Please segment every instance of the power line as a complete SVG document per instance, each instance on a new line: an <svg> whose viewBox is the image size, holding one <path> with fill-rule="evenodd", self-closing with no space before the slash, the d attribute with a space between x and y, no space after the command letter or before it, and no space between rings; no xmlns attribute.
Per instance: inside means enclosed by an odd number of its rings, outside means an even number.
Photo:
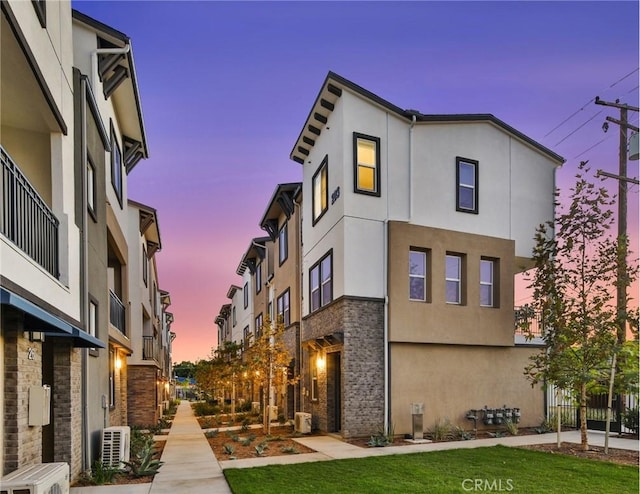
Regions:
<svg viewBox="0 0 640 494"><path fill-rule="evenodd" d="M557 146L567 139L569 137L574 134L592 120L597 116L602 113L602 110L600 110L586 121L562 139L557 143L554 145Z"/></svg>

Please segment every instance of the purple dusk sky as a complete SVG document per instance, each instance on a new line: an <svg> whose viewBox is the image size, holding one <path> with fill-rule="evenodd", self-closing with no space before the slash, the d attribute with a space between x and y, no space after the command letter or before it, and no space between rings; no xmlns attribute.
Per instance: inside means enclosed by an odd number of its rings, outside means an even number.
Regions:
<svg viewBox="0 0 640 494"><path fill-rule="evenodd" d="M174 361L207 359L216 342L215 318L230 285L241 281L234 271L251 238L265 234L257 225L277 183L301 181L303 169L288 156L329 69L400 107L428 113L490 113L566 158L567 162L558 173L558 185L564 192L571 184L580 161L588 159L593 168L618 173L618 127L612 123L606 135L601 128L606 116L620 117L618 110L593 104L594 96L638 106L638 2L261 2L73 1L72 7L124 33L131 37L150 154L129 176L129 197L158 209L163 249L157 256L161 289L170 291L175 322ZM632 186L629 195L629 220L633 252L638 252L638 186ZM638 177L638 162L629 162L629 176ZM630 111L630 122L638 126L638 114ZM637 300L637 285L631 295Z"/></svg>

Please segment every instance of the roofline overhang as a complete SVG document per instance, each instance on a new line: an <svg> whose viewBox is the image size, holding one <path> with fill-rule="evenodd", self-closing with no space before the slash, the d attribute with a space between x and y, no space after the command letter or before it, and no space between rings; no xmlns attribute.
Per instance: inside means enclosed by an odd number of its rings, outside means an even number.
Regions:
<svg viewBox="0 0 640 494"><path fill-rule="evenodd" d="M469 123L488 122L508 133L539 152L545 155L560 166L566 161L564 158L491 114L423 114L414 110L404 110L364 88L333 72L329 71L314 102L307 118L290 154L290 159L303 165L315 142L315 138L321 133L322 129L327 122L338 98L342 96L343 90L347 90L361 97L366 99L410 123L415 115L416 122L431 123Z"/></svg>
<svg viewBox="0 0 640 494"><path fill-rule="evenodd" d="M140 221L140 234L145 235L149 228L152 228L152 236L154 240L150 241L154 244L157 244L157 248L154 248L153 253L148 254L150 258L156 251L161 250L162 246L157 211L156 209L136 201L129 199L127 201L128 205L137 209L139 214L145 214L148 218L147 222Z"/></svg>
<svg viewBox="0 0 640 494"><path fill-rule="evenodd" d="M271 237L257 237L252 239L245 253L242 257L240 262L236 270L236 274L243 275L247 267L250 267L251 274L253 274L253 269L249 265L248 261L255 258L259 256L259 254L257 251L256 244L261 245L266 250L266 242L271 241Z"/></svg>
<svg viewBox="0 0 640 494"><path fill-rule="evenodd" d="M72 19L77 21L87 26L93 30L98 34L101 34L122 47L129 45L130 49L126 55L128 64L130 71L132 89L134 97L140 130L143 158L148 158L149 154L145 128L135 66L133 55L133 47L130 37L123 33L75 9L72 9Z"/></svg>
<svg viewBox="0 0 640 494"><path fill-rule="evenodd" d="M289 218L293 214L293 210L289 210L285 205L290 203L292 208L296 197L298 196L302 189L302 182L294 182L292 183L285 183L277 185L261 219L259 225L262 229L270 233L270 237L273 241L274 238L266 227L269 220L277 220L281 214L285 214Z"/></svg>
<svg viewBox="0 0 640 494"><path fill-rule="evenodd" d="M241 289L239 286L235 285L232 284L229 289L227 293L227 298L232 299L235 292L241 290Z"/></svg>

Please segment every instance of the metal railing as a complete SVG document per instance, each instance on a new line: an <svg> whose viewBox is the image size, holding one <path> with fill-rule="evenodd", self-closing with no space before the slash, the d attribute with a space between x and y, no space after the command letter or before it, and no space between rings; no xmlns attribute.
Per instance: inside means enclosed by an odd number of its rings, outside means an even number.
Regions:
<svg viewBox="0 0 640 494"><path fill-rule="evenodd" d="M155 338L152 336L143 336L143 360L157 360L157 351L155 342Z"/></svg>
<svg viewBox="0 0 640 494"><path fill-rule="evenodd" d="M540 313L534 311L530 306L515 307L515 334L521 336L531 338L542 338L544 333L544 325Z"/></svg>
<svg viewBox="0 0 640 494"><path fill-rule="evenodd" d="M125 321L126 319L125 306L116 294L110 289L110 308L109 315L111 324L122 333L126 335Z"/></svg>
<svg viewBox="0 0 640 494"><path fill-rule="evenodd" d="M2 200L0 204L0 232L30 257L55 277L59 279L58 248L58 233L59 221L45 202L4 149L0 145L0 160L2 164Z"/></svg>

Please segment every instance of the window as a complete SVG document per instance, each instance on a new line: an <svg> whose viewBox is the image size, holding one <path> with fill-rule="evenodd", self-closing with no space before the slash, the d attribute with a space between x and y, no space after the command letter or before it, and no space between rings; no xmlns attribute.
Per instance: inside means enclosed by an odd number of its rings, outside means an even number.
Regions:
<svg viewBox="0 0 640 494"><path fill-rule="evenodd" d="M277 300L277 306L279 322L281 321L284 325L286 327L290 325L290 291L288 288Z"/></svg>
<svg viewBox="0 0 640 494"><path fill-rule="evenodd" d="M95 205L96 199L95 169L93 164L90 159L87 162L86 176L87 198L87 203L88 209L95 222L96 220L96 209Z"/></svg>
<svg viewBox="0 0 640 494"><path fill-rule="evenodd" d="M247 309L249 302L249 293L248 282L245 282L243 289L244 303L244 309Z"/></svg>
<svg viewBox="0 0 640 494"><path fill-rule="evenodd" d="M480 264L480 305L484 307L496 307L495 300L495 275L496 261L489 259L481 259Z"/></svg>
<svg viewBox="0 0 640 494"><path fill-rule="evenodd" d="M256 290L256 294L260 293L260 292L262 288L262 264L260 263L256 266L255 270Z"/></svg>
<svg viewBox="0 0 640 494"><path fill-rule="evenodd" d="M326 156L318 169L313 176L312 181L312 211L313 217L312 222L314 225L324 215L328 208L328 157Z"/></svg>
<svg viewBox="0 0 640 494"><path fill-rule="evenodd" d="M145 286L148 286L148 260L146 248L143 244L142 249L142 273L143 279Z"/></svg>
<svg viewBox="0 0 640 494"><path fill-rule="evenodd" d="M426 281L427 277L427 252L415 250L409 250L409 299L416 301L427 301L427 285Z"/></svg>
<svg viewBox="0 0 640 494"><path fill-rule="evenodd" d="M233 327L235 327L237 323L236 316L236 309L235 305L232 309L232 323Z"/></svg>
<svg viewBox="0 0 640 494"><path fill-rule="evenodd" d="M354 192L369 195L380 196L380 139L375 137L365 135L353 132L354 162Z"/></svg>
<svg viewBox="0 0 640 494"><path fill-rule="evenodd" d="M249 331L250 331L249 325L248 325L244 327L243 331L244 345L243 345L245 349L248 348L251 339Z"/></svg>
<svg viewBox="0 0 640 494"><path fill-rule="evenodd" d="M255 336L257 340L261 335L262 333L263 319L263 315L261 312L255 319Z"/></svg>
<svg viewBox="0 0 640 494"><path fill-rule="evenodd" d="M462 255L447 254L446 257L446 302L452 304L462 304Z"/></svg>
<svg viewBox="0 0 640 494"><path fill-rule="evenodd" d="M311 302L310 313L326 305L333 300L332 287L332 250L310 269L310 298Z"/></svg>
<svg viewBox="0 0 640 494"><path fill-rule="evenodd" d="M478 214L478 161L456 157L456 193L457 211L473 213Z"/></svg>
<svg viewBox="0 0 640 494"><path fill-rule="evenodd" d="M97 318L97 304L93 301L89 301L89 311L87 329L88 334L95 337L96 336Z"/></svg>
<svg viewBox="0 0 640 494"><path fill-rule="evenodd" d="M111 145L112 149L111 156L111 179L113 187L121 207L122 207L122 157L121 152L115 133L115 131L112 124L111 131Z"/></svg>
<svg viewBox="0 0 640 494"><path fill-rule="evenodd" d="M278 235L279 257L279 264L281 265L285 262L288 257L288 224L286 221L280 230Z"/></svg>

